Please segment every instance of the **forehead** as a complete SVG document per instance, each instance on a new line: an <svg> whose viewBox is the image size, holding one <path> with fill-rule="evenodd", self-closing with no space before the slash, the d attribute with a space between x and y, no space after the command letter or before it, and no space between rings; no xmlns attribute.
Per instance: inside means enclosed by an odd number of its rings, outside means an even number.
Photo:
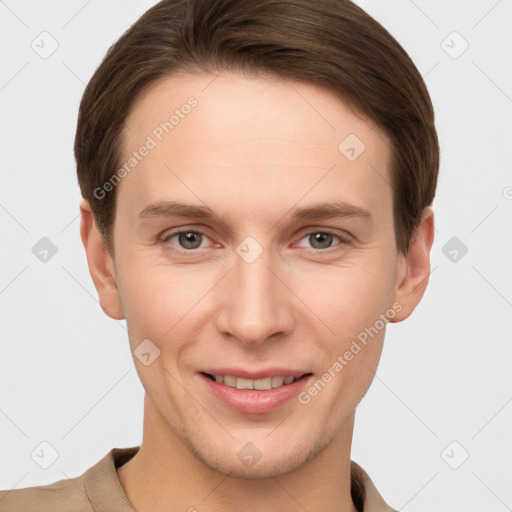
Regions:
<svg viewBox="0 0 512 512"><path fill-rule="evenodd" d="M123 132L123 165L145 146L151 148L140 155L119 187L128 191L131 201L139 206L179 191L197 202L199 191L203 201L225 198L227 185L233 194L264 210L262 198L269 202L298 201L307 193L310 200L346 194L362 207L381 204L382 208L390 208L392 197L389 174L390 146L387 136L371 122L360 116L329 90L315 85L269 77L240 75L230 73L193 75L182 73L159 81L138 98L126 121ZM256 195L261 201L253 201Z"/></svg>

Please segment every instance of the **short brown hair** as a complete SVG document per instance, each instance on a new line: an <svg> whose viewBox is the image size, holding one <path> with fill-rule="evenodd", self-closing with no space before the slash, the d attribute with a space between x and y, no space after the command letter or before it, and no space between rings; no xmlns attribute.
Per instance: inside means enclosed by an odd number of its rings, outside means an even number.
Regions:
<svg viewBox="0 0 512 512"><path fill-rule="evenodd" d="M163 0L147 11L111 48L87 85L81 102L74 148L79 182L83 197L89 200L97 223L109 248L113 252L113 227L115 218L116 188L100 199L93 193L114 175L120 163L123 125L138 96L160 79L181 71L197 70L207 72L226 70L253 73L264 73L328 87L347 104L371 120L388 135L392 143L391 173L396 244L401 252L406 253L412 236L420 221L422 210L434 200L439 164L439 146L435 127L433 106L421 75L406 52L382 25L349 0L167 0Z"/></svg>

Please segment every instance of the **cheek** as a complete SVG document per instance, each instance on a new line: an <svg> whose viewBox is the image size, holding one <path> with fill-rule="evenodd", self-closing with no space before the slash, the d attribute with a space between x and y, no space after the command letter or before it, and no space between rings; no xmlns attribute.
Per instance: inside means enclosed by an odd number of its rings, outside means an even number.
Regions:
<svg viewBox="0 0 512 512"><path fill-rule="evenodd" d="M362 258L356 263L349 263L337 266L331 265L320 267L315 271L311 269L307 272L300 272L295 275L294 291L301 297L313 313L332 331L336 334L335 338L339 342L354 338L363 330L374 325L382 313L386 313L393 290L393 279L392 273L386 266L386 257L381 258Z"/></svg>
<svg viewBox="0 0 512 512"><path fill-rule="evenodd" d="M188 324L200 313L200 303L212 285L208 280L208 276L203 273L195 272L188 268L181 269L160 264L154 265L142 258L132 257L129 262L125 262L120 267L123 278L120 284L120 295L132 343L136 344L137 340L149 338L161 349L171 338L173 348L178 348L181 338L175 335Z"/></svg>
<svg viewBox="0 0 512 512"><path fill-rule="evenodd" d="M323 403L326 408L333 407L341 401L350 409L362 399L371 383L379 361L382 350L386 324L381 315L386 314L392 292L392 274L387 266L389 261L384 253L382 258L372 258L368 255L364 262L338 267L325 267L322 273L310 274L302 282L300 296L307 297L307 304L320 320L316 336L321 362L319 368L323 373L321 379L334 383L328 385L330 390L324 397ZM341 406L340 414L348 411Z"/></svg>

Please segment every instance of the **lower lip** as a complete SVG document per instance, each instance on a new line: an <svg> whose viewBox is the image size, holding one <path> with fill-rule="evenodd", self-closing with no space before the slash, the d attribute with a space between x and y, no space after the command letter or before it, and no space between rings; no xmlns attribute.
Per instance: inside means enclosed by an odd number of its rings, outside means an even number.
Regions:
<svg viewBox="0 0 512 512"><path fill-rule="evenodd" d="M276 409L300 393L312 376L313 375L306 375L292 383L268 390L240 390L215 381L201 373L199 375L211 393L222 403L226 406L235 411L247 414L260 414L272 411Z"/></svg>

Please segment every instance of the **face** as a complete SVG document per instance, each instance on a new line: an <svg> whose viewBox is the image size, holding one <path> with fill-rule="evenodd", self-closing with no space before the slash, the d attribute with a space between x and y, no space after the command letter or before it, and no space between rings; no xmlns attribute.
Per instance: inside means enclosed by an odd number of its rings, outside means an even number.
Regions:
<svg viewBox="0 0 512 512"><path fill-rule="evenodd" d="M316 86L273 79L224 73L220 75L178 75L159 82L136 102L124 128L124 176L118 186L114 237L115 257L112 268L133 351L144 349L146 364L133 358L154 413L154 417L210 468L244 478L276 476L297 468L327 447L351 425L355 408L369 387L381 353L387 317L397 320L404 307L400 292L407 259L397 252L393 223L389 139L371 123L361 118L330 92ZM105 301L104 310L116 316Z"/></svg>

